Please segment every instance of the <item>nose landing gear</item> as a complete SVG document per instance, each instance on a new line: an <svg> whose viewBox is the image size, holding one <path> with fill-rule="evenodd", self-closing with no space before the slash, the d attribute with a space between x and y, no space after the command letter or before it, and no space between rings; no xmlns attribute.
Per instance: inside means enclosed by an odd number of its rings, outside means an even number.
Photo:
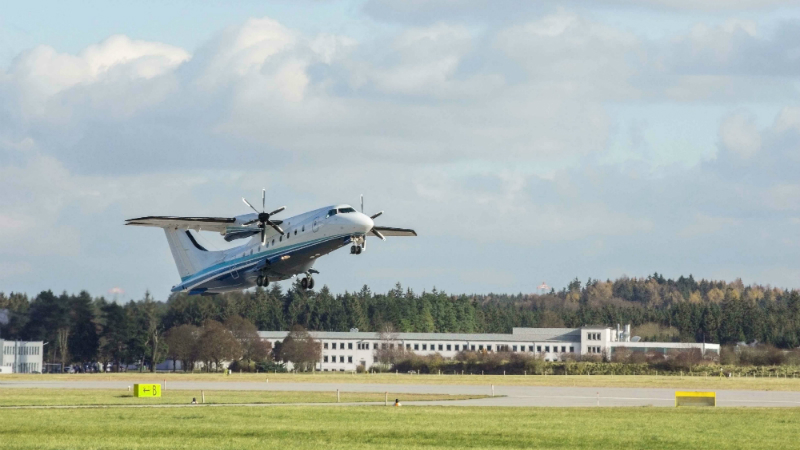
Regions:
<svg viewBox="0 0 800 450"><path fill-rule="evenodd" d="M366 248L366 240L365 236L355 236L350 239L353 243L350 250L350 254L361 254Z"/></svg>

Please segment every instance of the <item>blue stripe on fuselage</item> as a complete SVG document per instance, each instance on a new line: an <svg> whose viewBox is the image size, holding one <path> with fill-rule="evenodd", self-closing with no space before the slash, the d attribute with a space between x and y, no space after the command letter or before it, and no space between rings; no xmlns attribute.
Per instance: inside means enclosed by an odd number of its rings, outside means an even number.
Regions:
<svg viewBox="0 0 800 450"><path fill-rule="evenodd" d="M257 263L262 260L274 255L291 252L305 247L311 247L316 245L350 236L351 233L321 238L314 240L279 248L272 251L267 251L256 253L217 264L209 267L187 277L182 278L181 284L173 288L171 292L177 292L185 290L191 285L196 285L210 280L231 270L235 269L246 268Z"/></svg>

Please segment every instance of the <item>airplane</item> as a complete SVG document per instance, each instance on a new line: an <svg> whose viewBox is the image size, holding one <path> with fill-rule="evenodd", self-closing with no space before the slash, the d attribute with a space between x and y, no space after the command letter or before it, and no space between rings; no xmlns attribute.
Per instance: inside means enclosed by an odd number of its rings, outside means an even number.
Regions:
<svg viewBox="0 0 800 450"><path fill-rule="evenodd" d="M410 229L375 226L374 221L383 211L369 216L363 213L364 203L361 195L361 212L346 204L330 205L282 220L272 219L275 215L285 210L285 206L266 213L266 190L262 190L262 210L258 210L243 197L244 203L256 212L232 217L192 217L150 216L125 220L125 225L163 228L182 281L172 288L172 292L185 292L191 295L208 295L251 288L255 286L266 287L270 282L281 281L300 275L305 275L301 282L302 289L314 289L314 275L320 273L312 267L318 258L350 244L350 254L359 255L366 249L366 237L370 235L385 240L387 236L417 236L416 232ZM245 244L227 250L209 251L200 244L189 230L219 232L227 242L250 238Z"/></svg>

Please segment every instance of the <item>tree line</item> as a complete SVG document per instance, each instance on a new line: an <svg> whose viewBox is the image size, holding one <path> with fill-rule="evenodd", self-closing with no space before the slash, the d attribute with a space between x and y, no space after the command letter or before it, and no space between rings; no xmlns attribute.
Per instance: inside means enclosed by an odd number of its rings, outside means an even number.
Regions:
<svg viewBox="0 0 800 450"><path fill-rule="evenodd" d="M691 276L668 279L656 273L644 278L622 277L616 280L574 280L560 291L520 294L452 295L436 289L417 293L398 284L387 293L375 293L367 286L356 292L334 294L326 287L313 291L305 291L296 283L285 290L275 283L270 288L208 296L188 296L179 292L160 301L147 294L141 299L120 303L81 292L76 295L44 291L32 298L20 293L0 294L0 310L5 310L6 321L0 323L0 337L7 339L42 340L49 343L44 352L48 360L144 362L158 362L169 355L168 332L181 326L197 327L191 333L198 338L212 320L228 330L232 329L231 320L243 319L259 330L288 330L297 325L309 330L332 331L379 331L389 323L396 332L416 332L510 333L513 327L576 327L594 325L612 326L630 323L643 340L691 341L727 344L756 341L783 349L800 347L800 292L761 285L744 285L739 279L732 282L696 280ZM198 354L191 358L213 364L214 358ZM244 359L246 343L240 339L240 351Z"/></svg>

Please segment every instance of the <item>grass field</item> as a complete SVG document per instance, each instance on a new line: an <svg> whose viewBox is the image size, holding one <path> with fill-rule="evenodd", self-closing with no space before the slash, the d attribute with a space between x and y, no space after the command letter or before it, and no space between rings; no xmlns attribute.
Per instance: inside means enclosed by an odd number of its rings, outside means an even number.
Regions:
<svg viewBox="0 0 800 450"><path fill-rule="evenodd" d="M201 400L200 391L170 390L164 391L161 398L137 398L123 390L87 389L66 389L58 390L46 389L0 388L0 407L14 406L121 405L182 404L189 404L194 396L199 404ZM260 404L283 403L337 403L337 392L287 392L265 391L215 391L205 390L205 404ZM478 395L414 394L399 394L389 393L389 398L392 403L396 397L404 401L457 400L486 397ZM340 402L384 402L384 393L340 392Z"/></svg>
<svg viewBox="0 0 800 450"><path fill-rule="evenodd" d="M800 437L800 409L717 409L613 408L559 409L404 407L399 408L378 406L347 407L325 406L301 407L286 406L271 408L233 407L212 408L78 409L0 410L0 446L4 449L194 449L349 449L448 448L605 449L625 448L648 449L708 449L797 448Z"/></svg>
<svg viewBox="0 0 800 450"><path fill-rule="evenodd" d="M301 374L234 374L227 376L221 374L143 373L55 375L38 375L16 374L0 376L0 384L4 381L87 381L96 380L142 382L181 381L243 381L262 382L295 383L311 382L324 383L439 384L507 385L538 386L615 387L672 388L681 389L800 391L800 378L735 378L675 376L618 376L552 375L548 376L446 375L372 374L353 374L322 372Z"/></svg>

